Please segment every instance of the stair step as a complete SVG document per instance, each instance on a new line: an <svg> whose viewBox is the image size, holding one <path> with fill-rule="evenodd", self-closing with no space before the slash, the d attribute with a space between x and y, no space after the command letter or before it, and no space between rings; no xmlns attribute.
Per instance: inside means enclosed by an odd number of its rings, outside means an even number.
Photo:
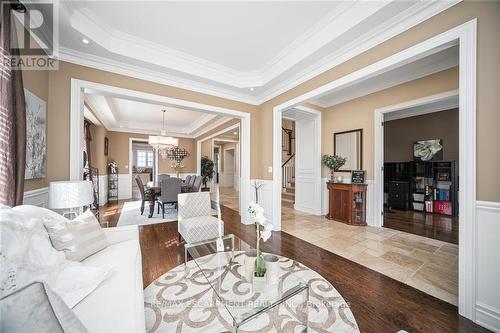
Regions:
<svg viewBox="0 0 500 333"><path fill-rule="evenodd" d="M283 199L294 201L295 197L295 195L291 193L287 193L285 192L283 193L282 194L282 199Z"/></svg>
<svg viewBox="0 0 500 333"><path fill-rule="evenodd" d="M294 194L295 194L295 187L289 187L285 188L285 193Z"/></svg>

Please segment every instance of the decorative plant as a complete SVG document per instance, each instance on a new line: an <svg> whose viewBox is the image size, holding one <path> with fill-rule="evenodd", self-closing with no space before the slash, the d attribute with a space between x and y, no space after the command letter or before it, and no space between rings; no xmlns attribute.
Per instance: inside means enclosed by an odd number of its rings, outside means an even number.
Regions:
<svg viewBox="0 0 500 333"><path fill-rule="evenodd" d="M260 250L260 240L266 241L270 238L273 227L272 223L267 222L264 213L264 209L258 204L252 201L249 205L248 210L254 221L256 228L256 256L255 277L264 277L266 271L264 257Z"/></svg>
<svg viewBox="0 0 500 333"><path fill-rule="evenodd" d="M330 169L332 174L332 179L333 177L333 172L337 171L344 165L345 165L347 159L339 155L323 155L322 162L324 165Z"/></svg>
<svg viewBox="0 0 500 333"><path fill-rule="evenodd" d="M201 158L201 171L202 181L205 188L207 187L207 183L211 180L213 179L214 173L214 162L207 157L205 156Z"/></svg>

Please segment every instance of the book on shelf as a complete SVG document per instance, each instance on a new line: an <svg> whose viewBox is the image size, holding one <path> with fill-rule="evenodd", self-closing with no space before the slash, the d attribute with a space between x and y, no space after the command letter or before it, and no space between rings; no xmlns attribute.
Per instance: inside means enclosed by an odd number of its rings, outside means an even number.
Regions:
<svg viewBox="0 0 500 333"><path fill-rule="evenodd" d="M433 213L433 201L425 201L425 211L429 213Z"/></svg>
<svg viewBox="0 0 500 333"><path fill-rule="evenodd" d="M450 191L449 189L435 188L434 191L434 200L437 201L450 201Z"/></svg>
<svg viewBox="0 0 500 333"><path fill-rule="evenodd" d="M451 202L445 201L434 201L434 203L433 208L435 213L438 213L448 215L452 215L452 206Z"/></svg>

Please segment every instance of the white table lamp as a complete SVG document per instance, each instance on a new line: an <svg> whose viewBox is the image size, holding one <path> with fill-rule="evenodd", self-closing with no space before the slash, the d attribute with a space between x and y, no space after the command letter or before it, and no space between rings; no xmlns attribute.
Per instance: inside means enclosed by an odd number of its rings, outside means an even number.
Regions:
<svg viewBox="0 0 500 333"><path fill-rule="evenodd" d="M52 209L65 210L62 214L63 216L72 215L76 217L77 213L74 209L78 207L78 213L83 206L90 205L94 200L92 182L90 181L57 181L55 182L50 182L49 187L49 208Z"/></svg>

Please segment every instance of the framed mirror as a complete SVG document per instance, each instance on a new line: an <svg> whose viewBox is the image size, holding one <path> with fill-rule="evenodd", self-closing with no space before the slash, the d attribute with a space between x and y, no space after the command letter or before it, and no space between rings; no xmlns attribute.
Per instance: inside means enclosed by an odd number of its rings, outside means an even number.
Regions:
<svg viewBox="0 0 500 333"><path fill-rule="evenodd" d="M362 170L363 166L362 160L363 136L363 129L356 129L352 130L334 133L334 154L339 155L347 159L345 165L338 171L344 171L349 172L355 170Z"/></svg>

